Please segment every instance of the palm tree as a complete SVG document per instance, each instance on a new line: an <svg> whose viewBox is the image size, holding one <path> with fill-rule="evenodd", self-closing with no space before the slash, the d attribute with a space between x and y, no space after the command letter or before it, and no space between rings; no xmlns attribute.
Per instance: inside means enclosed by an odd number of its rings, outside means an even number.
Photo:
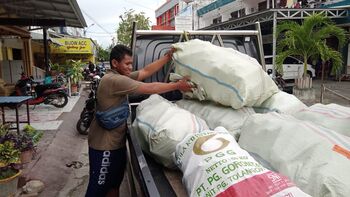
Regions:
<svg viewBox="0 0 350 197"><path fill-rule="evenodd" d="M324 65L326 61L332 60L333 64L333 72L337 71L341 68L343 63L341 54L327 45L326 40L329 38L334 37L338 39L339 47L343 46L346 40L345 30L334 25L330 19L322 14L313 14L305 19L303 23L299 24L293 21L287 21L278 25L277 30L277 35L279 39L277 46L277 51L278 55L276 59L277 68L278 72L282 70L282 65L285 59L290 56L300 59L304 62L303 79L307 78L307 60L310 59L315 60L319 57L322 61L322 66L324 71Z"/></svg>

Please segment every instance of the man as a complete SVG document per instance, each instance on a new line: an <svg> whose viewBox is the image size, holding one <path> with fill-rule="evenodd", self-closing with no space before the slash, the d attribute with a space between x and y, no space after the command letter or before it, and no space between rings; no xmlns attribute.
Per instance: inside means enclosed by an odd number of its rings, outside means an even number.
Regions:
<svg viewBox="0 0 350 197"><path fill-rule="evenodd" d="M128 94L134 93L139 94L159 94L175 90L188 91L192 88L186 80L181 80L175 83L161 83L157 82L151 83L146 83L140 82L159 70L172 58L172 51L158 60L150 64L138 71L132 73L132 52L128 47L121 45L117 45L111 50L110 59L111 70L101 79L97 93L97 112L101 111L102 113L114 108L118 111L124 104ZM126 121L116 128L110 129L105 129L107 128L97 114L91 125L89 131L89 137L88 139L89 147L90 177L86 197L119 196L119 187L123 179L126 162Z"/></svg>
<svg viewBox="0 0 350 197"><path fill-rule="evenodd" d="M88 67L90 73L94 73L95 71L95 65L90 61L89 60Z"/></svg>

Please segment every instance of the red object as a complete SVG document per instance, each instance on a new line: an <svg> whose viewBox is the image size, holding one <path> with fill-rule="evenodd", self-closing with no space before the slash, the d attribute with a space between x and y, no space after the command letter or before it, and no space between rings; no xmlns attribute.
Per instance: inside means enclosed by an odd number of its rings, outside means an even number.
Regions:
<svg viewBox="0 0 350 197"><path fill-rule="evenodd" d="M44 102L44 97L39 97L32 99L28 101L29 106L30 105L34 105L39 104L43 102Z"/></svg>
<svg viewBox="0 0 350 197"><path fill-rule="evenodd" d="M262 174L256 175L236 183L216 196L221 197L232 196L241 197L255 197L257 196L262 197L266 197L271 196L279 192L291 187L296 186L288 178L282 175L270 171ZM293 196L290 192L286 196ZM234 176L231 178L235 178Z"/></svg>
<svg viewBox="0 0 350 197"><path fill-rule="evenodd" d="M175 30L175 27L169 26L154 25L153 27L152 25L152 30Z"/></svg>

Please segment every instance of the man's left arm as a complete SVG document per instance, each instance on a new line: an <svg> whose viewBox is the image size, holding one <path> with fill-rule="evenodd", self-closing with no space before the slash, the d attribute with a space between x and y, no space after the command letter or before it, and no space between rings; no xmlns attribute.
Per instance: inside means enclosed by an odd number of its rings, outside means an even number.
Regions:
<svg viewBox="0 0 350 197"><path fill-rule="evenodd" d="M155 73L162 68L165 64L171 60L173 51L172 49L171 51L166 54L166 55L155 61L149 64L143 68L144 69L139 70L139 72L137 80L140 81L141 81L149 77Z"/></svg>

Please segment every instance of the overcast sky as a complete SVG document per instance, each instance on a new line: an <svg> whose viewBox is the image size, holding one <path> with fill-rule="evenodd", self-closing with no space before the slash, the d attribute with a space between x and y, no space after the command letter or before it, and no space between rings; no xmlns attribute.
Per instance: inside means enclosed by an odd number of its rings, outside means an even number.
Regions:
<svg viewBox="0 0 350 197"><path fill-rule="evenodd" d="M133 9L137 12L145 12L146 16L150 18L151 25L155 25L155 10L167 0L101 0L97 1L85 0L77 0L77 1L86 21L88 27L84 29L86 29L86 37L90 37L95 40L101 45L105 48L109 46L112 42L112 36L116 36L116 32L119 21L120 23L119 16L129 9Z"/></svg>

